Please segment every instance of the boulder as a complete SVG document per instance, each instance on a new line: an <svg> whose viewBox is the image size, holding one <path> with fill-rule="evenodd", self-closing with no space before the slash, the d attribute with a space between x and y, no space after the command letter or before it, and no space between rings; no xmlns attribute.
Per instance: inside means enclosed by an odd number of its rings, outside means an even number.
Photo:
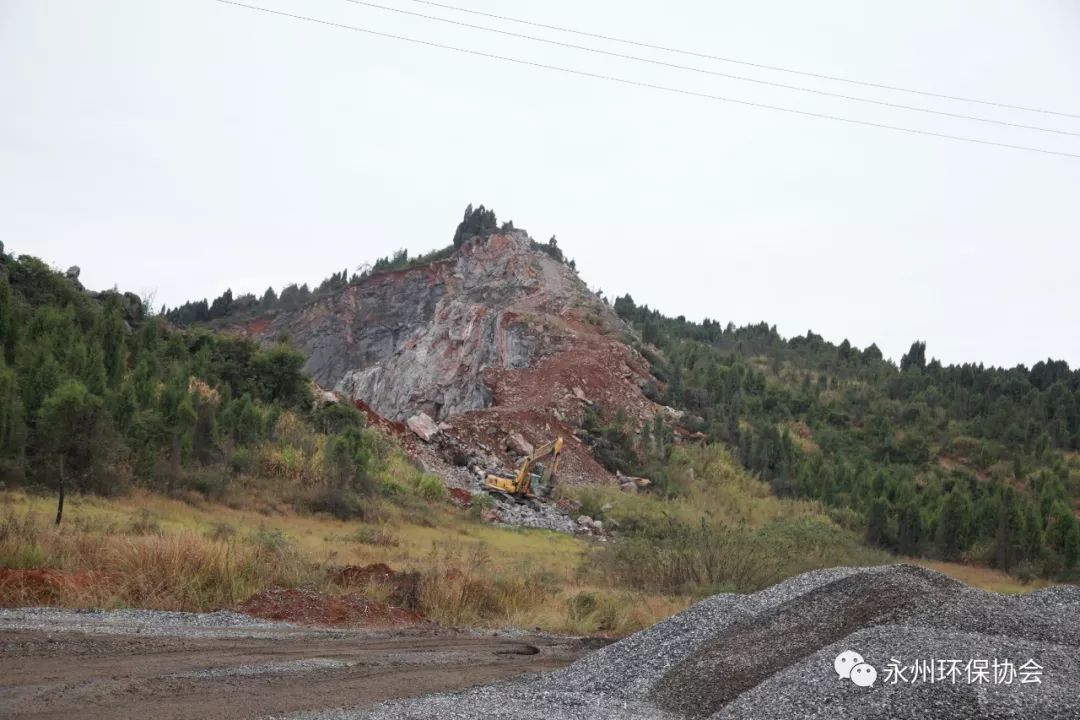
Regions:
<svg viewBox="0 0 1080 720"><path fill-rule="evenodd" d="M592 401L588 399L583 390L579 387L574 386L572 389L573 396L578 400L588 405L593 405Z"/></svg>
<svg viewBox="0 0 1080 720"><path fill-rule="evenodd" d="M65 273L66 278L74 285L81 290L85 289L79 280L79 277L81 273L79 266L70 266Z"/></svg>
<svg viewBox="0 0 1080 720"><path fill-rule="evenodd" d="M531 455L534 450L533 445L526 440L520 433L515 431L508 435L506 441L506 449L515 452L519 455Z"/></svg>
<svg viewBox="0 0 1080 720"><path fill-rule="evenodd" d="M338 403L339 399L335 393L322 388L317 385L313 384L312 387L315 405L321 407Z"/></svg>
<svg viewBox="0 0 1080 720"><path fill-rule="evenodd" d="M440 432L439 428L432 418L425 413L418 413L420 414L409 417L406 422L407 427L423 441L429 442L437 436Z"/></svg>

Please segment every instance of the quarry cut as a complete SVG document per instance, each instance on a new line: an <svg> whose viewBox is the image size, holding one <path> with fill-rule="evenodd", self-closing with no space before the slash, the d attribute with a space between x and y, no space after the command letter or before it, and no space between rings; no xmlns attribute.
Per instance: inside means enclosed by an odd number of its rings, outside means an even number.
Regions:
<svg viewBox="0 0 1080 720"><path fill-rule="evenodd" d="M633 333L598 294L591 292L570 266L541 251L524 231L515 230L467 240L449 258L406 269L376 273L301 308L253 322L247 330L268 343L285 335L306 357L305 369L321 387L329 387L403 428L420 428L425 442L440 441L486 455L507 471L518 461L514 446L539 446L561 435L566 442L561 468L561 482L614 483L612 475L599 465L577 435L588 407L608 418L620 412L635 423L651 420L658 412L674 413L647 399L642 389L657 385L647 362L625 339ZM454 486L455 470L434 457L430 468Z"/></svg>

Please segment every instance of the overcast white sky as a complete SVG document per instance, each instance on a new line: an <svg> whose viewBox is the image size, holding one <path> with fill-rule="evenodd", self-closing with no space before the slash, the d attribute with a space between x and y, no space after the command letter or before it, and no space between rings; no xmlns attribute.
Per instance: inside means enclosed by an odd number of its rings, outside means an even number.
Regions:
<svg viewBox="0 0 1080 720"><path fill-rule="evenodd" d="M34 254L62 268L78 264L85 285L156 292L158 304L311 281L406 247L414 253L447 245L466 203L484 203L540 240L556 234L590 286L695 319L774 323L788 337L811 329L834 341L874 342L895 359L916 339L926 339L930 354L949 362L1032 363L1051 355L1079 365L1080 160L896 133L642 89L447 52L198 0L0 0L0 238L11 252ZM1073 0L745 1L605 2L457 0L467 7L768 64L1080 114L1080 5ZM400 16L338 0L244 0L267 7L439 42L742 99L1080 154L1080 137L1016 130L824 98L597 56ZM760 78L1080 133L1080 120L923 98L642 50L505 24L508 29ZM403 0L381 3L481 24L497 23Z"/></svg>

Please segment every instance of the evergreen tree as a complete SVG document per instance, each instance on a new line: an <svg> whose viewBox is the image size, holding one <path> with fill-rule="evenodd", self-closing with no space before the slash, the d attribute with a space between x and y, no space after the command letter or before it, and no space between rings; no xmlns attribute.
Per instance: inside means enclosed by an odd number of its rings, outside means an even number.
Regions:
<svg viewBox="0 0 1080 720"><path fill-rule="evenodd" d="M268 287L260 299L259 304L261 309L270 309L277 303L278 299L277 295L273 288L274 287Z"/></svg>
<svg viewBox="0 0 1080 720"><path fill-rule="evenodd" d="M498 227L496 216L493 210L488 210L482 205L475 209L469 204L464 213L463 219L455 231L453 239L453 246L458 247L473 237L486 235L496 231Z"/></svg>
<svg viewBox="0 0 1080 720"><path fill-rule="evenodd" d="M337 479L339 487L369 495L374 486L368 470L373 456L362 431L354 427L348 427L331 438L327 447L327 459Z"/></svg>
<svg viewBox="0 0 1080 720"><path fill-rule="evenodd" d="M233 294L231 289L227 289L224 293L213 301L208 310L208 319L215 319L224 317L230 312L233 302Z"/></svg>
<svg viewBox="0 0 1080 720"><path fill-rule="evenodd" d="M888 501L882 497L876 497L871 504L867 516L867 528L865 538L868 545L886 548L892 546L892 541L889 526L889 508Z"/></svg>
<svg viewBox="0 0 1080 720"><path fill-rule="evenodd" d="M972 512L969 496L956 486L947 496L938 519L937 528L937 542L939 550L945 559L953 559L968 547L970 540L970 532Z"/></svg>
<svg viewBox="0 0 1080 720"><path fill-rule="evenodd" d="M13 363L17 329L15 318L15 307L7 274L0 268L0 353L8 364Z"/></svg>
<svg viewBox="0 0 1080 720"><path fill-rule="evenodd" d="M912 345L908 353L902 356L900 366L902 372L912 368L922 370L926 369L926 343L922 341L915 341Z"/></svg>
<svg viewBox="0 0 1080 720"><path fill-rule="evenodd" d="M22 403L19 397L17 379L14 371L7 366L2 354L0 354L0 479L19 480L23 473L23 464L25 453L26 432Z"/></svg>
<svg viewBox="0 0 1080 720"><path fill-rule="evenodd" d="M121 380L125 367L125 333L124 322L119 308L115 303L111 303L101 317L97 335L102 349L104 370L108 387L115 387Z"/></svg>
<svg viewBox="0 0 1080 720"><path fill-rule="evenodd" d="M50 467L54 467L58 496L57 525L61 522L66 488L69 478L78 483L83 481L103 452L101 429L103 414L102 400L88 392L85 386L75 380L67 380L50 393L43 403L38 413L35 431L40 456L48 459Z"/></svg>
<svg viewBox="0 0 1080 720"><path fill-rule="evenodd" d="M915 556L921 554L924 530L921 514L915 501L909 501L900 508L898 523L897 550L904 555Z"/></svg>
<svg viewBox="0 0 1080 720"><path fill-rule="evenodd" d="M999 511L998 522L994 540L993 557L995 566L1008 571L1017 565L1023 557L1024 543L1024 517L1018 505L1018 495L1013 487L1006 487Z"/></svg>

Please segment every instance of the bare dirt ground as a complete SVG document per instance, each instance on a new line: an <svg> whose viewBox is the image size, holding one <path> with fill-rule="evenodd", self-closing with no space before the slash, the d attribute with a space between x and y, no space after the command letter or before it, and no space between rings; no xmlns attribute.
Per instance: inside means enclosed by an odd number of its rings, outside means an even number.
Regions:
<svg viewBox="0 0 1080 720"><path fill-rule="evenodd" d="M300 711L369 706L384 700L455 690L567 665L589 649L587 641L520 634L478 634L416 628L373 631L322 631L268 623L246 633L241 627L227 633L195 633L169 629L159 636L152 619L143 626L118 632L81 625L77 617L70 622L47 617L43 628L0 622L0 718L71 719L137 718L176 719L258 718Z"/></svg>

